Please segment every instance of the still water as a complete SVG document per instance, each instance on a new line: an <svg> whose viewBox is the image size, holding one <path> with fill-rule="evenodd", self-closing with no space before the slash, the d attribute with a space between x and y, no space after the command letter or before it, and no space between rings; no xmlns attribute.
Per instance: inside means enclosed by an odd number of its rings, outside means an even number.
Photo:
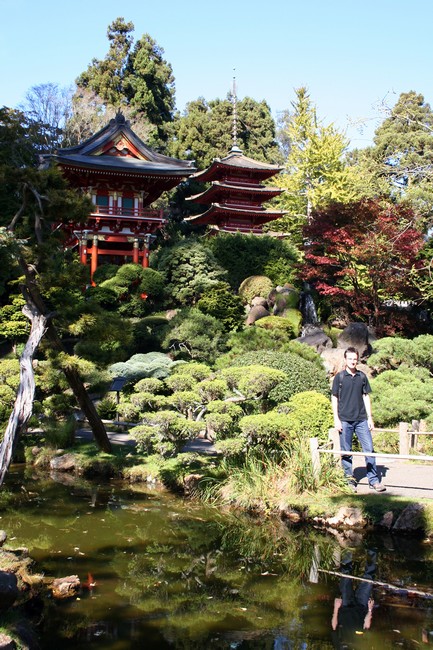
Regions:
<svg viewBox="0 0 433 650"><path fill-rule="evenodd" d="M285 525L218 511L212 507L185 501L161 490L110 481L104 484L73 480L63 476L55 480L37 477L14 468L7 478L0 513L0 528L7 530L10 547L26 546L37 563L35 569L55 578L75 574L84 582L97 583L82 590L79 596L65 602L48 601L40 629L41 648L125 650L135 648L223 649L227 648L279 650L306 648L419 648L433 646L433 599L413 592L433 592L433 549L426 541L387 536L377 537L352 535L349 539L305 529L289 530ZM349 576L375 580L375 585Z"/></svg>

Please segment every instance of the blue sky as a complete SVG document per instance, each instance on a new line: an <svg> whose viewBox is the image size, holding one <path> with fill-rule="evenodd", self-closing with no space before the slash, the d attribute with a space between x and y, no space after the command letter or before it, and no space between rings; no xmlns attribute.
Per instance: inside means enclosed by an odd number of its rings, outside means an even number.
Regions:
<svg viewBox="0 0 433 650"><path fill-rule="evenodd" d="M332 122L350 138L352 148L369 145L380 114L381 102L393 105L401 92L415 90L433 105L433 47L432 43L433 5L432 0L298 0L219 0L215 2L192 0L75 0L68 2L49 0L0 0L2 31L0 42L1 77L0 104L14 107L23 100L26 92L33 85L52 82L68 87L94 58L103 58L108 50L107 27L118 15L134 23L136 39L147 31L164 50L166 60L171 63L176 81L177 107L182 111L187 102L203 95L207 100L225 97L231 86L234 67L239 97L249 96L268 102L275 117L293 101L295 88L305 85L321 119L327 124ZM366 120L363 132L356 125L359 120Z"/></svg>

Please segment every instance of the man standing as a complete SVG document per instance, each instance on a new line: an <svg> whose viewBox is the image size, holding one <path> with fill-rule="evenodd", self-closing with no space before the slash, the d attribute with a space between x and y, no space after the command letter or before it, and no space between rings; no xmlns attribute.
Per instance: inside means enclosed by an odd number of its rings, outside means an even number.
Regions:
<svg viewBox="0 0 433 650"><path fill-rule="evenodd" d="M353 347L349 347L344 351L345 369L337 374L334 378L332 388L332 405L334 417L334 426L340 433L340 446L342 451L352 451L352 445L353 435L356 435L362 447L362 451L366 453L374 451L371 430L375 427L372 419L370 398L371 388L367 376L356 368L359 358L358 351ZM383 492L387 490L379 480L376 465L375 457L365 456L369 487L378 492ZM342 456L342 467L350 487L355 491L357 484L352 471L352 455Z"/></svg>

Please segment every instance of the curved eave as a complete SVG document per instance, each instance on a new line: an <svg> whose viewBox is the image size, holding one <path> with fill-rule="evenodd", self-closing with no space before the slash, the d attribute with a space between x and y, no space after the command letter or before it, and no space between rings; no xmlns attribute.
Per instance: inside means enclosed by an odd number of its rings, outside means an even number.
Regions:
<svg viewBox="0 0 433 650"><path fill-rule="evenodd" d="M227 175L229 171L234 174L242 172L246 172L263 179L269 178L282 171L282 168L277 166L259 162L238 154L232 154L223 159L217 159L213 161L209 168L200 172L196 172L193 176L194 179L201 182L208 182L216 179L222 175Z"/></svg>
<svg viewBox="0 0 433 650"><path fill-rule="evenodd" d="M185 218L185 221L196 224L211 224L211 220L222 220L226 218L238 221L245 221L249 220L258 225L263 224L281 217L285 214L283 211L274 211L262 209L242 209L232 208L219 204L212 204L208 210L201 214Z"/></svg>
<svg viewBox="0 0 433 650"><path fill-rule="evenodd" d="M130 142L143 158L157 164L181 166L191 169L191 173L196 170L193 161L184 161L161 154L156 152L146 145L134 132L127 121L121 117L117 116L112 120L98 132L78 145L72 147L56 150L56 154L60 156L79 155L91 156L93 152L100 151L106 144L119 138L123 137Z"/></svg>
<svg viewBox="0 0 433 650"><path fill-rule="evenodd" d="M218 197L239 195L243 196L247 195L255 197L262 202L269 200L281 194L283 190L275 187L255 186L245 186L223 183L216 181L208 189L201 193L187 198L186 200L188 201L206 204L216 201L217 202Z"/></svg>
<svg viewBox="0 0 433 650"><path fill-rule="evenodd" d="M193 169L181 167L173 167L171 168L159 163L152 163L148 161L126 158L122 158L107 156L92 157L65 157L52 154L51 158L56 161L58 165L65 169L76 171L86 171L122 175L148 176L160 178L168 177L187 178L193 173Z"/></svg>

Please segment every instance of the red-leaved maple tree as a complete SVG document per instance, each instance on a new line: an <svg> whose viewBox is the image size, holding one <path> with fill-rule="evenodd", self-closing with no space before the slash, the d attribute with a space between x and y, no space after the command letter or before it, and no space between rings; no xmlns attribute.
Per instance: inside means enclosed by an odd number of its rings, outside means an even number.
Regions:
<svg viewBox="0 0 433 650"><path fill-rule="evenodd" d="M410 278L418 264L417 256L424 242L422 233L416 227L414 213L407 207L377 200L369 200L348 204L336 204L315 212L309 224L304 228L305 246L305 256L302 268L302 278L310 283L320 295L327 296L333 306L345 312L348 317L357 317L376 327L384 334L397 329L389 321L389 310L385 308L384 301L397 301L419 299L419 295Z"/></svg>

